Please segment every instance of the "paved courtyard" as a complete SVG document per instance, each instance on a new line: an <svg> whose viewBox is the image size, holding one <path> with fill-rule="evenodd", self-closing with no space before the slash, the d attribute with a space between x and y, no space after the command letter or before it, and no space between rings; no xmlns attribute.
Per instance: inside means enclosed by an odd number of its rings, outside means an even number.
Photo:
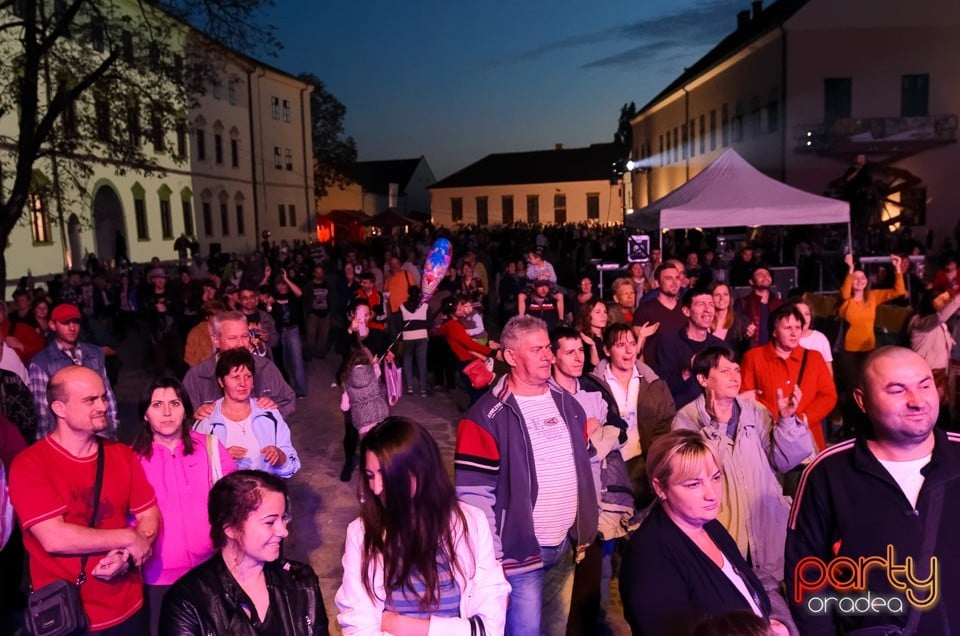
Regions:
<svg viewBox="0 0 960 636"><path fill-rule="evenodd" d="M343 420L339 410L340 390L331 386L340 358L332 354L324 361L315 361L308 364L309 394L297 403L297 412L289 420L295 447L301 457L302 469L289 481L293 520L291 535L285 543L285 555L292 559L309 562L318 575L331 624L331 633L339 634L334 597L342 576L341 560L347 526L358 514L357 491L358 469L349 483L340 483L339 476L343 462ZM451 475L458 414L457 401L466 399L459 393L439 393L427 398L405 394L392 410L393 414L410 417L427 427L437 441ZM125 364L117 390L121 413L121 437L126 441L131 440L137 420L134 408L142 388L148 381L150 374L142 369L137 351L130 349L131 343L127 342L122 353ZM620 617L613 634L629 634L626 623ZM614 589L614 604L620 601Z"/></svg>

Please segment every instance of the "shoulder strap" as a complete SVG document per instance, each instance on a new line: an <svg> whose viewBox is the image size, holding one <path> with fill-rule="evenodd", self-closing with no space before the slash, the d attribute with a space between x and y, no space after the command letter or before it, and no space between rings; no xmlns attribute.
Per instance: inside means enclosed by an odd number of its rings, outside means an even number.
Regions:
<svg viewBox="0 0 960 636"><path fill-rule="evenodd" d="M804 349L801 364L799 371L798 378L795 385L799 386L802 380L807 362L808 360L809 350Z"/></svg>
<svg viewBox="0 0 960 636"><path fill-rule="evenodd" d="M96 527L96 522L99 509L100 495L101 495L105 462L105 454L102 439L98 438L97 442L98 446L96 476L93 491L93 509L88 524L90 528ZM88 554L81 555L80 571L77 578L77 586L81 585L86 581L85 568L88 558Z"/></svg>

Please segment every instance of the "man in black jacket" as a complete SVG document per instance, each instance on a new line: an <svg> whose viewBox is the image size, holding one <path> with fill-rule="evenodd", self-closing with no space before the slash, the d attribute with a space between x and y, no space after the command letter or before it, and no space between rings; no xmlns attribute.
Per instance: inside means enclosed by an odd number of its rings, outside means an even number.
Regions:
<svg viewBox="0 0 960 636"><path fill-rule="evenodd" d="M865 362L862 379L853 397L871 421L871 430L822 453L803 473L789 520L785 554L788 600L801 635L848 633L865 628L896 630L883 633L947 634L960 623L960 554L951 530L960 522L960 437L933 428L939 412L938 395L929 365L918 354L901 347L883 347L872 352Z"/></svg>

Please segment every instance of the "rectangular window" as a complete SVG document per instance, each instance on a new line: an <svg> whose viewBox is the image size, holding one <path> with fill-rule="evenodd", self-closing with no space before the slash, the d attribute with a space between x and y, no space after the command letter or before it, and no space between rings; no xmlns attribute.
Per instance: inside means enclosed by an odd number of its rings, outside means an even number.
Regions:
<svg viewBox="0 0 960 636"><path fill-rule="evenodd" d="M824 83L824 124L829 127L833 125L837 120L851 117L852 107L852 78L825 78Z"/></svg>
<svg viewBox="0 0 960 636"><path fill-rule="evenodd" d="M133 35L130 31L124 30L121 33L121 46L123 59L131 63L134 61L134 46Z"/></svg>
<svg viewBox="0 0 960 636"><path fill-rule="evenodd" d="M502 218L502 224L512 224L514 221L514 201L512 196L504 195L501 200Z"/></svg>
<svg viewBox="0 0 960 636"><path fill-rule="evenodd" d="M688 131L686 123L681 125L681 155L682 159L687 159L688 155L688 144L689 138Z"/></svg>
<svg viewBox="0 0 960 636"><path fill-rule="evenodd" d="M710 150L712 151L716 150L717 146L717 113L715 108L710 111Z"/></svg>
<svg viewBox="0 0 960 636"><path fill-rule="evenodd" d="M237 168L239 164L238 140L232 138L230 142L231 152L231 165L233 168Z"/></svg>
<svg viewBox="0 0 960 636"><path fill-rule="evenodd" d="M278 97L271 97L271 112L273 120L279 120L281 116L280 107L280 101Z"/></svg>
<svg viewBox="0 0 960 636"><path fill-rule="evenodd" d="M168 199L160 199L160 213L162 237L164 239L172 239L173 237L172 218L170 200Z"/></svg>
<svg viewBox="0 0 960 636"><path fill-rule="evenodd" d="M211 203L205 200L202 204L202 211L204 226L204 235L208 237L213 236L213 231L212 208Z"/></svg>
<svg viewBox="0 0 960 636"><path fill-rule="evenodd" d="M155 152L162 152L166 149L165 142L165 133L161 114L157 110L151 111L150 134L152 142Z"/></svg>
<svg viewBox="0 0 960 636"><path fill-rule="evenodd" d="M135 209L135 219L137 236L138 240L149 240L149 232L147 215L145 201L144 199L134 199Z"/></svg>
<svg viewBox="0 0 960 636"><path fill-rule="evenodd" d="M290 123L292 119L291 116L291 106L289 100L285 99L282 102L282 117L284 122Z"/></svg>
<svg viewBox="0 0 960 636"><path fill-rule="evenodd" d="M912 117L927 116L929 112L929 74L915 74L901 76L901 117Z"/></svg>
<svg viewBox="0 0 960 636"><path fill-rule="evenodd" d="M662 167L665 163L664 158L665 153L664 135L660 134L659 137L659 163Z"/></svg>
<svg viewBox="0 0 960 636"><path fill-rule="evenodd" d="M297 223L296 214L296 209L294 205L288 205L288 223L290 227L296 227Z"/></svg>
<svg viewBox="0 0 960 636"><path fill-rule="evenodd" d="M751 100L750 123L750 134L753 138L759 136L763 129L762 112L759 97L753 97Z"/></svg>
<svg viewBox="0 0 960 636"><path fill-rule="evenodd" d="M31 227L34 243L48 243L52 241L50 231L50 227L48 211L46 199L42 194L32 192L29 196L31 220Z"/></svg>
<svg viewBox="0 0 960 636"><path fill-rule="evenodd" d="M278 218L280 227L286 227L287 223L286 218L286 206L283 204L278 204Z"/></svg>
<svg viewBox="0 0 960 636"><path fill-rule="evenodd" d="M768 96L768 100L766 108L767 114L767 124L766 131L771 133L779 130L779 100L780 92L778 87L770 90Z"/></svg>
<svg viewBox="0 0 960 636"><path fill-rule="evenodd" d="M726 147L729 146L730 140L728 104L723 104L721 110L721 131L722 147Z"/></svg>
<svg viewBox="0 0 960 636"><path fill-rule="evenodd" d="M218 101L223 98L223 86L221 81L217 78L212 80L212 94L214 99Z"/></svg>
<svg viewBox="0 0 960 636"><path fill-rule="evenodd" d="M135 148L140 146L142 141L139 107L137 103L134 102L128 105L126 114L127 116L127 126L128 140L131 146Z"/></svg>
<svg viewBox="0 0 960 636"><path fill-rule="evenodd" d="M223 237L229 236L229 217L228 206L227 202L220 202L220 216L222 232Z"/></svg>
<svg viewBox="0 0 960 636"><path fill-rule="evenodd" d="M672 144L673 152L673 162L675 163L680 160L679 153L680 138L679 134L679 130L676 126L673 130Z"/></svg>
<svg viewBox="0 0 960 636"><path fill-rule="evenodd" d="M186 125L182 122L178 123L176 132L177 138L177 156L180 158L185 158L187 153L187 132Z"/></svg>
<svg viewBox="0 0 960 636"><path fill-rule="evenodd" d="M566 223L567 214L566 213L566 198L565 194L554 194L554 222L557 224L562 224Z"/></svg>
<svg viewBox="0 0 960 636"><path fill-rule="evenodd" d="M187 199L182 199L182 216L184 231L188 236L192 236L194 233L194 229L192 207L191 201Z"/></svg>
<svg viewBox="0 0 960 636"><path fill-rule="evenodd" d="M245 226L244 209L242 204L238 203L236 205L236 218L237 232L238 236L245 236Z"/></svg>
<svg viewBox="0 0 960 636"><path fill-rule="evenodd" d="M214 138L215 163L222 166L223 162L223 139L221 134L215 132Z"/></svg>
<svg viewBox="0 0 960 636"><path fill-rule="evenodd" d="M694 157L696 153L695 142L696 144L696 135L695 120L691 119L688 124L689 134L689 156Z"/></svg>
<svg viewBox="0 0 960 636"><path fill-rule="evenodd" d="M98 140L106 143L110 142L112 138L111 123L111 110L110 105L106 98L102 96L95 97L94 105L96 134Z"/></svg>
<svg viewBox="0 0 960 636"><path fill-rule="evenodd" d="M95 16L91 18L89 25L90 27L90 44L93 49L98 52L103 52L105 44L105 22L103 18L99 16Z"/></svg>
<svg viewBox="0 0 960 636"><path fill-rule="evenodd" d="M527 209L527 222L533 224L539 223L539 199L538 195L527 195L526 199Z"/></svg>
<svg viewBox="0 0 960 636"><path fill-rule="evenodd" d="M279 146L274 146L274 164L276 169L282 169L282 163L281 150Z"/></svg>
<svg viewBox="0 0 960 636"><path fill-rule="evenodd" d="M451 218L452 222L457 223L463 221L463 202L462 198L456 197L451 199Z"/></svg>
<svg viewBox="0 0 960 636"><path fill-rule="evenodd" d="M701 155L706 152L706 115L700 115L699 120L699 150Z"/></svg>
<svg viewBox="0 0 960 636"><path fill-rule="evenodd" d="M738 101L735 106L734 115L731 127L731 138L734 143L742 141L743 137L743 109L742 102Z"/></svg>
<svg viewBox="0 0 960 636"><path fill-rule="evenodd" d="M236 105L238 101L238 88L239 80L234 78L229 81L228 86L228 102L232 105Z"/></svg>
<svg viewBox="0 0 960 636"><path fill-rule="evenodd" d="M205 148L205 131L202 129L198 129L196 132L197 152L197 156L198 160L205 160L206 151Z"/></svg>
<svg viewBox="0 0 960 636"><path fill-rule="evenodd" d="M600 197L599 193L588 193L586 196L586 214L588 220L599 220L600 216Z"/></svg>
<svg viewBox="0 0 960 636"><path fill-rule="evenodd" d="M293 152L291 148L285 148L284 153L284 161L286 170L291 171L293 170Z"/></svg>
<svg viewBox="0 0 960 636"><path fill-rule="evenodd" d="M477 224L481 226L485 226L489 224L488 211L488 199L486 196L476 197L476 202Z"/></svg>

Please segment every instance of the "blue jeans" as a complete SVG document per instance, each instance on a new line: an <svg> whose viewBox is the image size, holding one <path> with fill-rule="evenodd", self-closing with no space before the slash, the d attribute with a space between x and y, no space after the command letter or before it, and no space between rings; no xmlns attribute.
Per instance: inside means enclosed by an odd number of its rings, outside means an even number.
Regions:
<svg viewBox="0 0 960 636"><path fill-rule="evenodd" d="M428 339L404 341L403 362L404 377L406 385L411 391L413 387L413 367L415 362L417 367L419 382L419 391L426 392L429 386L427 379L427 359Z"/></svg>
<svg viewBox="0 0 960 636"><path fill-rule="evenodd" d="M508 575L507 579L512 588L506 618L506 636L525 636L537 634L548 636L565 636L573 587L574 555L569 543L566 539L561 545L553 547L540 547L544 565L542 569L515 575Z"/></svg>
<svg viewBox="0 0 960 636"><path fill-rule="evenodd" d="M301 338L297 327L288 327L281 332L281 341L283 360L285 366L294 386L292 387L298 396L306 395L307 387L303 358Z"/></svg>

